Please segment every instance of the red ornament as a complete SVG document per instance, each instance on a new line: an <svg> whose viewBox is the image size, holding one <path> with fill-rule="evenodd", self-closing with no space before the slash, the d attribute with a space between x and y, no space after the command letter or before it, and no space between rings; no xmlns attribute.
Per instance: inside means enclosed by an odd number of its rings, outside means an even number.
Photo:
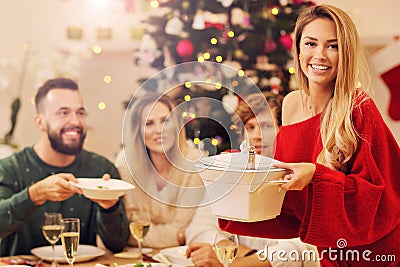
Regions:
<svg viewBox="0 0 400 267"><path fill-rule="evenodd" d="M194 51L194 47L191 41L187 40L188 39L184 39L179 41L176 47L176 50L179 56L183 58L184 58L188 57L192 55Z"/></svg>
<svg viewBox="0 0 400 267"><path fill-rule="evenodd" d="M276 42L271 39L267 39L266 41L265 39L264 46L264 52L267 53L271 53L275 51L277 47L277 46Z"/></svg>
<svg viewBox="0 0 400 267"><path fill-rule="evenodd" d="M290 50L292 48L293 42L292 38L290 34L285 34L281 36L280 36L279 40L282 45L288 50Z"/></svg>

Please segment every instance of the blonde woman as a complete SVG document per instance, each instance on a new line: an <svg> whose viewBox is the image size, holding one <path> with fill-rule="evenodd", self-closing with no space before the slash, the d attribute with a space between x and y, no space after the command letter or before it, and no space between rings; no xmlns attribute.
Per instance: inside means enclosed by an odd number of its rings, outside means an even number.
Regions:
<svg viewBox="0 0 400 267"><path fill-rule="evenodd" d="M273 147L276 134L281 124L281 109L283 97L269 92L251 94L245 97L235 109L235 114L231 117L240 137L247 140L250 146L254 146L257 154L269 157L273 157ZM277 239L259 238L244 236L239 236L239 243L240 245L237 258L232 262L231 266L271 267L306 267L319 266L315 247L301 242L299 238L285 239ZM219 261L211 244L213 243L215 235L219 230L216 216L212 214L210 206L198 208L190 224L186 230L186 234L188 245L187 254L192 260L195 266L219 267L223 266ZM267 248L271 251L282 251L287 254L279 257L260 259L259 254ZM304 251L309 251L314 257L302 260L289 257L289 252L300 254Z"/></svg>
<svg viewBox="0 0 400 267"><path fill-rule="evenodd" d="M119 154L115 163L123 179L135 184L137 188L123 197L128 216L143 217L149 215L151 220L150 229L143 242L143 246L159 248L181 245L185 243L185 229L191 220L194 213L194 207L198 205L203 197L204 191L201 180L193 168L194 162L201 154L197 151L187 146L185 133L179 112L175 108L173 101L166 95L148 93L134 99L132 104L127 113L124 129L124 152ZM132 236L128 244L137 245Z"/></svg>
<svg viewBox="0 0 400 267"><path fill-rule="evenodd" d="M230 221L220 220L220 227L229 231L243 234L277 238L299 236L303 241L317 246L322 258L321 266L398 266L400 259L400 163L400 151L399 146L383 120L376 106L367 93L367 67L356 27L350 17L340 9L329 5L317 5L304 10L299 17L295 29L295 40L294 55L297 78L300 90L291 93L284 99L282 115L282 126L277 136L275 157L279 160L286 162L275 166L291 169L293 173L286 177L290 182L281 188L288 190L281 215L272 220L249 224Z"/></svg>

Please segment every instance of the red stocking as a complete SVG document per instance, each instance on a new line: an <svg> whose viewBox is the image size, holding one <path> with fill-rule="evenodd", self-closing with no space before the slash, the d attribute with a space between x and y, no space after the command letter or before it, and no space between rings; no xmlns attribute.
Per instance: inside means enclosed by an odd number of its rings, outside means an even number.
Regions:
<svg viewBox="0 0 400 267"><path fill-rule="evenodd" d="M388 110L390 117L394 120L400 120L400 65L398 65L398 66L382 74L381 73L381 77L384 81L388 87L391 93L390 101L389 106L389 110Z"/></svg>
<svg viewBox="0 0 400 267"><path fill-rule="evenodd" d="M400 120L400 40L396 40L396 41L388 45L378 52L372 59L373 64L390 91L390 99L388 111L389 116L394 120Z"/></svg>

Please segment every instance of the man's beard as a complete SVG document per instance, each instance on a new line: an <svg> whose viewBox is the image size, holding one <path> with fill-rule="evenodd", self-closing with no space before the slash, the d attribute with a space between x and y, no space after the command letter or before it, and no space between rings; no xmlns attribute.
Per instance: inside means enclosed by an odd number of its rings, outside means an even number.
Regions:
<svg viewBox="0 0 400 267"><path fill-rule="evenodd" d="M82 151L83 147L84 140L86 136L86 134L81 127L79 127L80 137L79 142L71 144L65 144L62 139L62 133L64 129L61 130L59 134L58 133L54 131L48 130L48 137L50 141L50 143L53 149L63 154L70 155L76 155Z"/></svg>

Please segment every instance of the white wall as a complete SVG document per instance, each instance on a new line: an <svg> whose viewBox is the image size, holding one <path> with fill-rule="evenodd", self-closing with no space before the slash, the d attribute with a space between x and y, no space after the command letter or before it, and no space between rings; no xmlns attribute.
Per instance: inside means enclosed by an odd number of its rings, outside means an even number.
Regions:
<svg viewBox="0 0 400 267"><path fill-rule="evenodd" d="M400 35L400 31L398 26L400 22L400 18L398 15L398 0L387 0L380 2L368 0L317 0L313 2L334 5L341 8L350 14L350 15L357 25L361 38L365 45L380 45L392 40L393 36Z"/></svg>
<svg viewBox="0 0 400 267"><path fill-rule="evenodd" d="M374 1L356 0L349 1L347 0L329 0L325 1L315 1L321 3L331 4L339 7L348 12L357 25L360 35L367 52L369 60L381 49L386 45L394 41L394 36L400 36L400 17L398 14L398 0L388 0L384 1L380 4ZM396 121L391 118L388 113L388 106L390 98L390 91L384 83L371 61L370 62L371 78L373 83L374 93L373 97L384 119L395 136L398 143L400 142L400 121Z"/></svg>
<svg viewBox="0 0 400 267"><path fill-rule="evenodd" d="M141 5L145 0L135 1L135 11L127 13L123 1L115 0L39 0L32 1L18 0L0 0L0 33L3 39L0 45L0 80L6 76L10 83L9 87L5 88L0 84L0 133L1 137L7 132L10 126L9 120L11 103L16 94L24 54L23 50L24 44L29 44L28 64L22 92L22 105L14 138L15 143L22 147L33 145L39 139L39 133L33 122L34 110L31 100L40 84L44 81L45 76L52 77L51 68L60 69L59 74L66 74L78 80L88 113L87 121L88 127L88 133L85 145L87 149L96 151L113 160L120 148L124 113L122 102L129 99L139 86L137 79L148 77L157 70L149 68L134 66L134 52L140 41L132 39L130 33L132 27L140 27L139 22L144 15ZM96 36L97 27L106 25L114 30L112 41L99 41ZM79 41L66 39L66 28L70 26L77 26L83 28L83 39ZM89 50L95 45L100 45L103 49L102 54L94 54ZM97 104L103 100L107 105L106 109L102 111L98 109ZM104 75L109 75L113 78L110 84L104 83L103 79ZM69 54L79 51L78 56L73 57ZM70 64L68 60L75 61Z"/></svg>
<svg viewBox="0 0 400 267"><path fill-rule="evenodd" d="M123 0L0 0L0 33L3 37L0 46L0 82L6 74L10 82L8 89L0 83L0 137L9 129L10 104L17 88L24 44L30 44L29 62L22 92L23 103L15 135L15 142L22 147L33 144L37 141L39 134L33 123L34 110L31 100L37 88L40 78L49 72L49 63L54 64L58 68L77 76L89 114L87 120L89 128L86 148L97 151L112 160L120 148L122 120L124 115L122 104L139 86L137 79L141 77L148 77L156 71L149 68L138 68L133 63L133 53L139 42L130 38L130 28L139 26L139 21L146 13L142 4L149 2L145 0L133 1L135 10L132 14L126 12ZM356 0L333 0L329 1L316 1L337 5L350 13L358 26L364 43L370 51L385 44L395 35L400 35L399 28L400 22L397 9L397 0L387 0L379 6L375 1ZM399 141L400 139L400 122L391 121L386 112L389 92L376 73L372 73L375 85L379 89L376 98L381 112ZM95 34L97 27L106 25L113 29L113 41L97 41ZM66 29L70 26L82 27L84 35L82 41L69 41L66 37ZM98 55L90 54L89 49L96 44L102 45L104 53ZM79 57L72 62L66 60L71 50L80 52ZM107 109L103 111L97 109L98 101L106 101ZM113 78L111 84L105 84L102 79L104 75L109 75ZM73 71L74 63L82 66ZM10 66L16 66L13 72ZM61 50L63 58L59 59Z"/></svg>

